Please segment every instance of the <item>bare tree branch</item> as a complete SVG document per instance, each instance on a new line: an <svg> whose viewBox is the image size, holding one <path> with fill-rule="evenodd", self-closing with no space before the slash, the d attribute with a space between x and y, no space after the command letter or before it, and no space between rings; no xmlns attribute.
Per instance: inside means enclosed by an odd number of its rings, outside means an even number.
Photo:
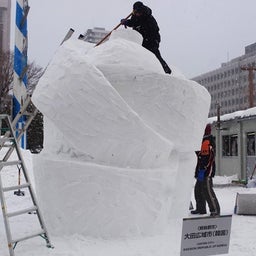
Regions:
<svg viewBox="0 0 256 256"><path fill-rule="evenodd" d="M4 103L6 106L6 100L10 97L9 92L13 89L14 69L14 53L12 52L0 52L0 113L4 113L3 112L6 108L2 107ZM43 73L43 68L37 65L33 62L28 64L28 67L26 75L27 75L27 90L28 94L32 94L39 80Z"/></svg>
<svg viewBox="0 0 256 256"><path fill-rule="evenodd" d="M27 92L30 94L32 94L41 76L43 75L44 71L42 67L40 67L33 62L28 65L27 76L28 83L27 88Z"/></svg>
<svg viewBox="0 0 256 256"><path fill-rule="evenodd" d="M5 98L10 90L12 89L11 85L13 80L13 53L9 52L0 52L0 64L1 62L0 69L0 99Z"/></svg>

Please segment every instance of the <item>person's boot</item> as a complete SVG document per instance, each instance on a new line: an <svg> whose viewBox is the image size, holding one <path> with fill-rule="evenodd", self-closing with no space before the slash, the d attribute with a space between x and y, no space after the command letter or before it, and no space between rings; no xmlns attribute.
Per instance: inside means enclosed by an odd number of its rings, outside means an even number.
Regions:
<svg viewBox="0 0 256 256"><path fill-rule="evenodd" d="M216 212L211 212L210 216L213 217L219 217L220 215L220 213Z"/></svg>
<svg viewBox="0 0 256 256"><path fill-rule="evenodd" d="M168 65L165 63L164 65L163 63L163 68L165 72L165 73L169 74L173 73L172 72Z"/></svg>
<svg viewBox="0 0 256 256"><path fill-rule="evenodd" d="M193 210L192 212L191 210L191 214L206 214L206 211Z"/></svg>

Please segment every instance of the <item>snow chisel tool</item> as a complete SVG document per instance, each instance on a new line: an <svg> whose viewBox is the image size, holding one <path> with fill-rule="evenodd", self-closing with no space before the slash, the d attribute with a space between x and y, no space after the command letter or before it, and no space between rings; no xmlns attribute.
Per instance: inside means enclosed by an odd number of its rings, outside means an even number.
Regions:
<svg viewBox="0 0 256 256"><path fill-rule="evenodd" d="M71 37L74 32L74 29L70 28L70 29L64 38L60 45L61 45L67 40Z"/></svg>
<svg viewBox="0 0 256 256"><path fill-rule="evenodd" d="M102 39L95 45L95 47L99 45L105 41L111 34L111 33L122 25L121 21L117 26L113 29ZM129 14L125 19L126 20L131 17L131 16L133 12Z"/></svg>

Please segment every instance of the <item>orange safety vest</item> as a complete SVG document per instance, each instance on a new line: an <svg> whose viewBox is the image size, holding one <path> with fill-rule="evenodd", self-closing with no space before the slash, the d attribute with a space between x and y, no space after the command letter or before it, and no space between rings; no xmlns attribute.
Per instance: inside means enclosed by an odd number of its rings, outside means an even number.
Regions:
<svg viewBox="0 0 256 256"><path fill-rule="evenodd" d="M210 155L211 147L211 145L210 140L207 139L203 141L201 147L201 156L206 156Z"/></svg>

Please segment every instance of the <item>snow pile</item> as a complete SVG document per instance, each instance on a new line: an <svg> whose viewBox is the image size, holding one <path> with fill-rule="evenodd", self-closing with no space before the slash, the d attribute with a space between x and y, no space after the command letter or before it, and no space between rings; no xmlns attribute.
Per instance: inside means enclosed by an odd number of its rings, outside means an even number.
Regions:
<svg viewBox="0 0 256 256"><path fill-rule="evenodd" d="M186 213L190 199L195 163L194 151L199 148L209 109L210 97L206 89L195 82L187 80L179 75L166 75L155 56L141 46L141 38L137 32L130 30L121 30L114 32L109 41L95 48L91 44L77 40L69 40L59 48L35 90L32 100L45 117L45 133L44 150L34 158L34 168L37 193L51 232L57 234L79 234L96 237L114 238L162 234L168 226L170 219L181 217Z"/></svg>

